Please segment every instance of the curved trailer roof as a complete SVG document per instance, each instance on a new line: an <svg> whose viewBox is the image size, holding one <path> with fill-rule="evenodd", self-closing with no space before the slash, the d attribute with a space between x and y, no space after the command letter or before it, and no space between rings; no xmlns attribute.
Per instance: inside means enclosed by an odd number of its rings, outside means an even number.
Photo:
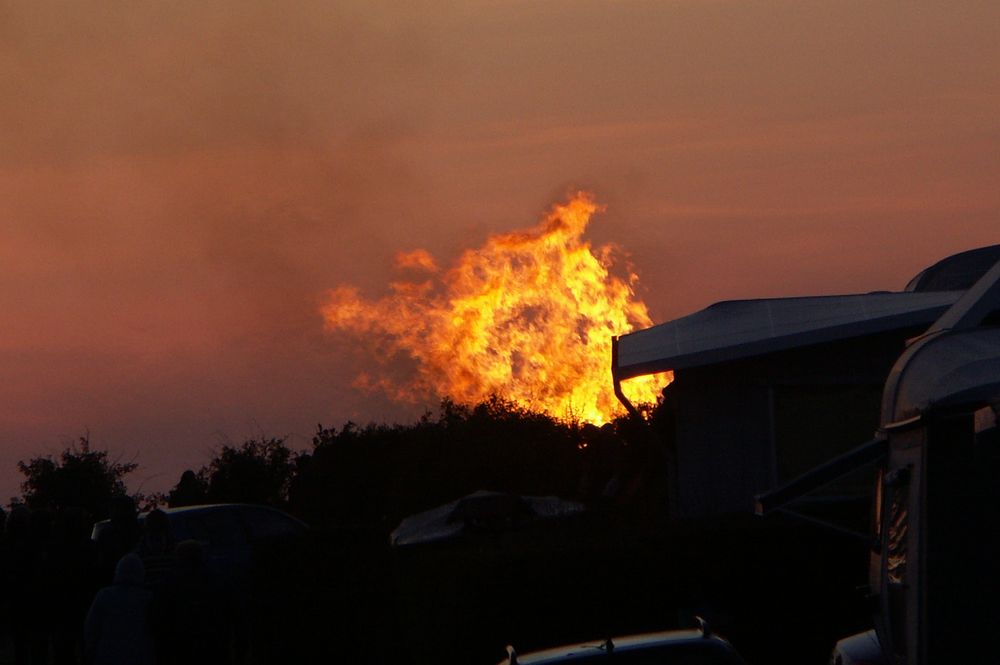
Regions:
<svg viewBox="0 0 1000 665"><path fill-rule="evenodd" d="M996 262L920 339L911 344L894 365L885 384L882 407L882 427L890 427L915 418L929 408L978 401L995 403L1000 395L1000 328L982 325L1000 309L1000 261Z"/></svg>

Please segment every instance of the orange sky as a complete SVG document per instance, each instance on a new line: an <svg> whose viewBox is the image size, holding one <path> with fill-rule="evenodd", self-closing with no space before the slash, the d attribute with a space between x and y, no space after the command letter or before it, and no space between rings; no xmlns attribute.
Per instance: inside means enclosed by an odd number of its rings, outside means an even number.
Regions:
<svg viewBox="0 0 1000 665"><path fill-rule="evenodd" d="M654 321L664 321L727 298L899 289L922 267L954 251L1000 241L1000 4L985 1L936 3L685 0L465 0L461 2L282 2L62 3L41 0L0 6L0 460L0 501L17 491L16 459L57 451L88 428L95 444L142 465L132 484L155 490L170 487L184 468L201 466L223 438L285 434L304 447L317 422L408 418L414 413L350 388L366 359L324 332L317 307L325 289L349 282L375 298L386 288L394 252L423 246L444 264L491 233L529 227L571 187L590 188L607 208L588 232L596 243L615 242L631 256Z"/></svg>

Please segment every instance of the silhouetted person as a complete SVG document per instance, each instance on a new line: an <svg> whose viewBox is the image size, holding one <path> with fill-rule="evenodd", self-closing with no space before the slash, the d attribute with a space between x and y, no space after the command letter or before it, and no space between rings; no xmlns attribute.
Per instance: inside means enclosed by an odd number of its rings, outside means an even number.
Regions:
<svg viewBox="0 0 1000 665"><path fill-rule="evenodd" d="M79 662L79 656L82 652L83 623L89 606L96 590L94 586L94 571L96 563L96 553L90 534L92 521L86 510L76 507L68 507L57 513L53 526L50 552L53 564L52 569L55 585L55 601L51 609L53 660L55 665L67 665Z"/></svg>
<svg viewBox="0 0 1000 665"><path fill-rule="evenodd" d="M100 590L91 605L86 618L84 629L85 661L91 665L152 665L154 658L153 642L149 622L149 613L152 593L144 587L144 569L141 559L133 552L121 558L116 567L113 584Z"/></svg>
<svg viewBox="0 0 1000 665"><path fill-rule="evenodd" d="M599 499L601 507L605 509L627 503L633 474L633 470L630 462L632 451L629 445L615 430L614 426L609 423L604 425L600 428L600 435L604 443L613 453L612 474L604 485Z"/></svg>
<svg viewBox="0 0 1000 665"><path fill-rule="evenodd" d="M158 651L165 662L179 665L220 664L230 662L230 643L233 633L236 609L233 605L231 592L207 569L203 544L194 540L187 540L178 544L176 550L176 576L164 595L165 602L157 606L155 631L162 647Z"/></svg>
<svg viewBox="0 0 1000 665"><path fill-rule="evenodd" d="M207 501L207 497L204 485L200 482L195 473L191 470L186 470L183 473L176 487L170 491L168 498L168 507L177 507L202 504Z"/></svg>
<svg viewBox="0 0 1000 665"><path fill-rule="evenodd" d="M106 528L98 534L97 543L98 574L99 584L103 586L111 582L117 564L121 557L134 549L138 542L140 533L134 501L130 497L120 496L112 499L110 507L110 521Z"/></svg>
<svg viewBox="0 0 1000 665"><path fill-rule="evenodd" d="M44 598L42 590L38 589L40 561L43 552L32 524L32 515L25 506L17 506L12 509L5 522L5 574L10 618L9 625L14 645L15 664L26 665L45 662L47 657L44 627Z"/></svg>
<svg viewBox="0 0 1000 665"><path fill-rule="evenodd" d="M677 460L677 405L676 384L671 383L662 390L663 399L660 405L654 410L651 424L660 442L658 449L655 453L658 460L659 466L654 465L654 469L658 467L662 482L660 488L663 496L659 498L660 504L664 510L663 515L667 516L676 512L678 504L677 487L678 483Z"/></svg>
<svg viewBox="0 0 1000 665"><path fill-rule="evenodd" d="M34 544L34 558L31 574L32 597L26 607L31 627L38 641L38 646L32 650L32 660L40 665L48 663L48 651L53 629L53 611L62 601L56 578L58 564L56 560L52 538L55 517L53 512L45 507L31 512L31 538Z"/></svg>
<svg viewBox="0 0 1000 665"><path fill-rule="evenodd" d="M174 541L171 531L168 517L162 510L154 509L146 515L142 531L142 536L136 548L136 552L142 560L146 571L146 586L154 590L169 583L175 567Z"/></svg>
<svg viewBox="0 0 1000 665"><path fill-rule="evenodd" d="M7 542L5 531L6 519L7 514L0 505L0 648L5 648L7 638L9 631L9 614L8 563Z"/></svg>

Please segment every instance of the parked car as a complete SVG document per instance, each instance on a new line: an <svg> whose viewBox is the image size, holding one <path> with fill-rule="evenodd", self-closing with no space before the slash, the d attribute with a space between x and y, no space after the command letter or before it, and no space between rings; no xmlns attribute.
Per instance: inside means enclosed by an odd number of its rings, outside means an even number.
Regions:
<svg viewBox="0 0 1000 665"><path fill-rule="evenodd" d="M517 654L512 647L508 647L508 656L499 665L675 665L745 665L745 661L730 643L721 637L712 634L703 623L700 629L667 631L626 636L521 654Z"/></svg>
<svg viewBox="0 0 1000 665"><path fill-rule="evenodd" d="M524 496L500 492L480 490L471 494L433 509L410 516L402 520L398 527L390 534L389 543L395 547L423 544L456 539L465 534L481 532L498 532L509 531L542 521L571 517L584 512L584 504L552 496Z"/></svg>
<svg viewBox="0 0 1000 665"><path fill-rule="evenodd" d="M252 564L255 549L270 543L292 540L305 534L308 528L303 522L275 508L249 504L207 504L201 505L162 509L168 518L172 535L175 541L194 540L200 541L205 548L207 564L215 570L229 574L237 575L247 572ZM110 520L103 520L94 524L91 536L92 540L97 541L102 531L110 527ZM142 524L146 514L141 514L138 519Z"/></svg>

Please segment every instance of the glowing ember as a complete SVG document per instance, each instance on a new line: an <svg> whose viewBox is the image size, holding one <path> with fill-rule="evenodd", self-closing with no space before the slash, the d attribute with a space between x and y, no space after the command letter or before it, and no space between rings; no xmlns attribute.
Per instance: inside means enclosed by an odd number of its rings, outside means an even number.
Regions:
<svg viewBox="0 0 1000 665"><path fill-rule="evenodd" d="M478 402L494 393L528 408L562 418L603 423L622 411L613 391L610 369L612 337L652 324L645 305L634 297L635 274L630 274L627 282L610 274L612 247L593 248L581 238L593 214L599 209L589 194L580 192L564 205L557 205L535 229L490 237L481 249L466 251L452 268L442 273L429 253L421 249L396 256L396 267L424 275L422 280L393 282L391 295L377 301L365 301L352 286L332 289L322 310L328 329L348 331L370 344L374 356L385 369L402 356L416 361L415 375L401 384L397 376L359 377L358 385L383 391L396 400L412 401L446 395L459 402ZM672 377L668 374L634 378L623 387L633 402L652 402Z"/></svg>

